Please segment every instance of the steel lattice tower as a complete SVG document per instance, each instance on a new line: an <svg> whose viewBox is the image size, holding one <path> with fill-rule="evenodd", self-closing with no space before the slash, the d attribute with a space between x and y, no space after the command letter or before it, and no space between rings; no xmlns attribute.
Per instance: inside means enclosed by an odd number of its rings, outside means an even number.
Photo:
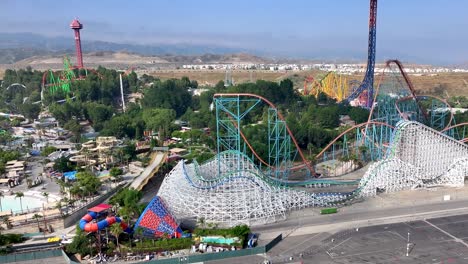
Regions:
<svg viewBox="0 0 468 264"><path fill-rule="evenodd" d="M83 61L81 48L80 31L83 27L83 25L77 20L79 19L75 19L71 22L70 27L70 28L74 30L75 38L76 53L78 68L83 68Z"/></svg>
<svg viewBox="0 0 468 264"><path fill-rule="evenodd" d="M377 8L377 0L370 0L369 30L368 49L368 54L367 67L366 71L365 76L360 86L349 96L348 100L353 100L363 93L363 92L367 92L367 97L366 106L370 108L373 104L373 98L374 90L373 92L374 76L375 59L376 49L376 30Z"/></svg>

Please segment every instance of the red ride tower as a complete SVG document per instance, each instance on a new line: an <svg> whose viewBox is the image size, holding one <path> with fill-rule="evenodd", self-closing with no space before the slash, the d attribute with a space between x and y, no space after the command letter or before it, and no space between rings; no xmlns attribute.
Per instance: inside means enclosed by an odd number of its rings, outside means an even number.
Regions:
<svg viewBox="0 0 468 264"><path fill-rule="evenodd" d="M78 68L83 68L83 61L81 47L80 32L79 32L83 27L83 25L77 20L79 19L75 19L71 22L70 27L70 28L74 30L75 36L76 53Z"/></svg>

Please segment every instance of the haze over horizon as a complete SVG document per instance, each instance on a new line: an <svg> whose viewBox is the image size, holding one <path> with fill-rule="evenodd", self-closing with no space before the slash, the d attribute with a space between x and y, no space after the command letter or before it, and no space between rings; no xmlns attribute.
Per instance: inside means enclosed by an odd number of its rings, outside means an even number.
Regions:
<svg viewBox="0 0 468 264"><path fill-rule="evenodd" d="M345 1L341 0L323 1L315 1L295 0L278 2L241 0L228 4L213 0L193 1L183 0L147 2L143 1L98 1L82 0L77 4L61 1L25 1L3 0L0 4L0 33L32 32L47 36L63 36L72 38L73 34L69 26L72 19L76 17L84 24L82 39L137 44L176 44L213 45L257 51L262 55L310 59L349 59L365 61L367 57L367 44L369 5L369 0ZM399 58L420 63L445 64L459 64L468 62L468 35L460 33L468 26L468 20L464 18L468 3L463 1L452 2L448 5L440 1L432 0L425 1L381 0L378 4L377 27L377 59Z"/></svg>

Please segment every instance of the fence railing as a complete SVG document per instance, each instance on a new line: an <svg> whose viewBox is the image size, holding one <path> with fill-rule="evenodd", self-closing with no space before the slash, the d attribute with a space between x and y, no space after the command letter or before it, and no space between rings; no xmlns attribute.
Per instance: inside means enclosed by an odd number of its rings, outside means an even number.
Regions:
<svg viewBox="0 0 468 264"><path fill-rule="evenodd" d="M40 259L50 258L63 256L62 250L60 249L55 249L51 250L37 251L32 252L22 253L16 253L5 255L0 255L0 263L7 263L27 261L35 260Z"/></svg>
<svg viewBox="0 0 468 264"><path fill-rule="evenodd" d="M183 256L172 258L163 259L150 261L145 263L158 264L171 264L190 263L210 261L229 258L261 254L267 253L270 250L282 240L282 234L280 234L267 244L263 246L258 246L254 248L249 248L240 250L232 251L227 251L216 253L209 253Z"/></svg>
<svg viewBox="0 0 468 264"><path fill-rule="evenodd" d="M79 264L79 262L76 262L70 259L66 253L62 250L61 249L62 253L62 254L67 264Z"/></svg>

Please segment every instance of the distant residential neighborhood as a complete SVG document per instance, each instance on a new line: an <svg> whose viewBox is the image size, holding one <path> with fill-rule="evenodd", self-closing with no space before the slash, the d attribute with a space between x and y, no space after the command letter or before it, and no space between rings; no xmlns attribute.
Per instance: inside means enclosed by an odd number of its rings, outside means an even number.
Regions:
<svg viewBox="0 0 468 264"><path fill-rule="evenodd" d="M366 69L366 64L333 64L327 63L305 64L252 64L240 63L238 64L234 63L232 64L186 64L182 65L182 69L197 70L253 70L276 71L306 71L311 70L330 71L346 75L358 74L365 73ZM468 69L464 68L457 68L439 67L428 65L409 65L404 68L406 72L412 75L426 75L442 73L464 73L468 72ZM375 67L375 73L382 73L385 69L385 64L377 64Z"/></svg>

